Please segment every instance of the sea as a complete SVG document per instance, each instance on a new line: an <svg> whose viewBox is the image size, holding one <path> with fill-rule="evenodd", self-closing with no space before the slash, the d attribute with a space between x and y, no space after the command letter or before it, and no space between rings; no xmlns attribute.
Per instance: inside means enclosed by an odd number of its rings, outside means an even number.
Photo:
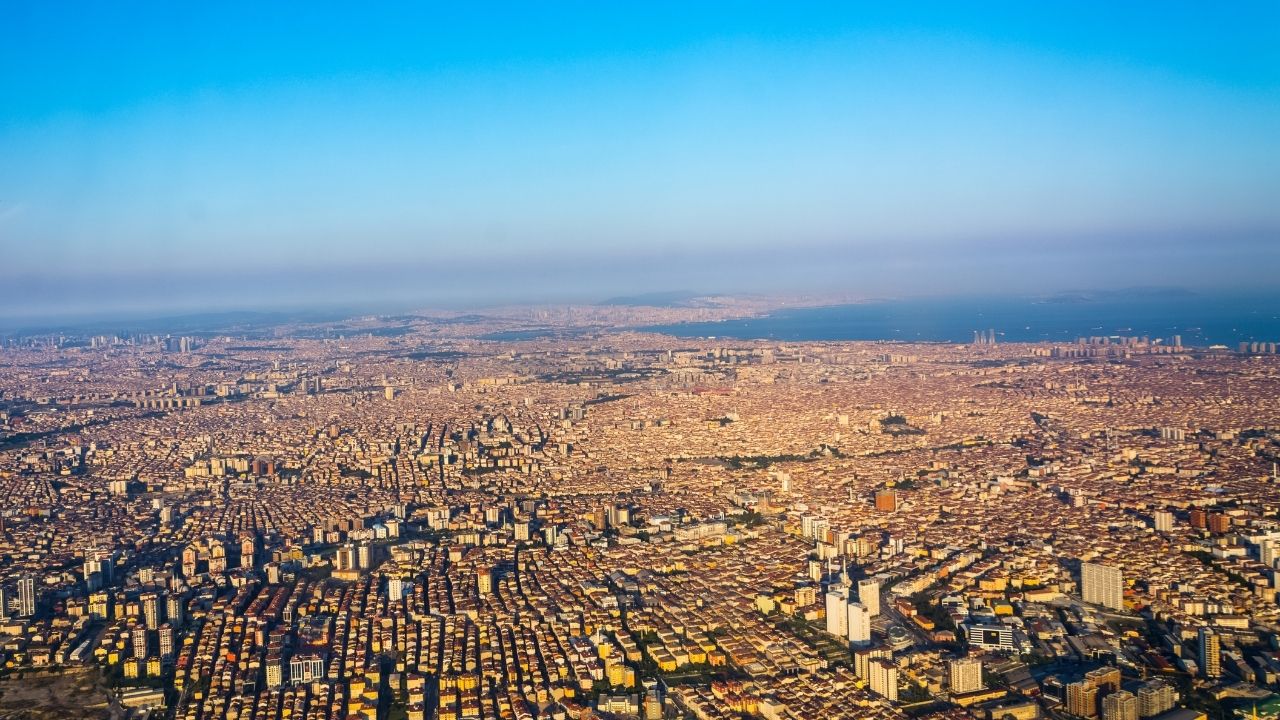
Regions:
<svg viewBox="0 0 1280 720"><path fill-rule="evenodd" d="M994 331L998 342L1072 342L1081 337L1144 336L1169 342L1177 335L1184 346L1201 347L1222 344L1234 348L1241 341L1280 342L1280 294L1212 295L1188 292L1129 292L1096 294L1067 294L1036 298L1006 297L893 299L842 305L785 309L755 318L710 322L697 322L647 326L643 330L688 338L775 339L781 341L896 340L906 342L973 342L975 331Z"/></svg>

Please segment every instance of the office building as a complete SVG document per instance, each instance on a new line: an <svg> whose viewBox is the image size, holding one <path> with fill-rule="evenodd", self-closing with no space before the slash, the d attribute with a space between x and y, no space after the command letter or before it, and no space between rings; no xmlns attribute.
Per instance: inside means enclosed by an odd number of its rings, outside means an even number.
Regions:
<svg viewBox="0 0 1280 720"><path fill-rule="evenodd" d="M1081 583L1082 597L1085 602L1117 610L1123 610L1123 578L1119 568L1084 561L1081 565Z"/></svg>
<svg viewBox="0 0 1280 720"><path fill-rule="evenodd" d="M975 624L964 626L966 639L969 645L980 648L991 650L1010 651L1014 649L1013 629L1004 625L995 625Z"/></svg>

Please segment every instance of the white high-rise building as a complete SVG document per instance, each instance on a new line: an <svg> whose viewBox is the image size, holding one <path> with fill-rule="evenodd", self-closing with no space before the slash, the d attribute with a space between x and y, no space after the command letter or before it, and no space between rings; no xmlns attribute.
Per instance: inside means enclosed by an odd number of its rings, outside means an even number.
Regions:
<svg viewBox="0 0 1280 720"><path fill-rule="evenodd" d="M980 659L967 657L951 660L948 665L948 684L950 691L954 694L959 694L978 691L984 688L982 673L983 665Z"/></svg>
<svg viewBox="0 0 1280 720"><path fill-rule="evenodd" d="M35 581L33 577L28 576L21 578L18 582L18 615L24 617L34 616L36 609L36 604Z"/></svg>
<svg viewBox="0 0 1280 720"><path fill-rule="evenodd" d="M868 645L871 640L871 615L869 609L863 604L859 602L847 604L847 636L850 643L855 646L860 647Z"/></svg>
<svg viewBox="0 0 1280 720"><path fill-rule="evenodd" d="M398 601L404 598L407 593L409 585L409 581L405 578L398 576L393 576L388 581L388 595L391 600Z"/></svg>
<svg viewBox="0 0 1280 720"><path fill-rule="evenodd" d="M1102 720L1139 720L1139 701L1131 692L1120 690L1107 694L1102 701Z"/></svg>
<svg viewBox="0 0 1280 720"><path fill-rule="evenodd" d="M1144 718L1151 718L1173 709L1177 702L1178 696L1177 692L1172 685L1161 679L1157 679L1147 683L1139 689L1137 696L1139 707L1139 717Z"/></svg>
<svg viewBox="0 0 1280 720"><path fill-rule="evenodd" d="M1153 513L1152 518L1153 529L1158 532L1167 533L1172 532L1174 518L1173 513L1166 510L1158 510Z"/></svg>
<svg viewBox="0 0 1280 720"><path fill-rule="evenodd" d="M1081 586L1082 597L1085 602L1117 610L1123 610L1123 577L1119 568L1094 563L1084 562L1081 566Z"/></svg>
<svg viewBox="0 0 1280 720"><path fill-rule="evenodd" d="M834 586L825 594L826 618L826 630L830 634L845 638L848 634L847 599L846 594L842 588Z"/></svg>
<svg viewBox="0 0 1280 720"><path fill-rule="evenodd" d="M161 625L158 630L159 650L161 657L168 658L173 656L174 648L174 634L172 626L166 623Z"/></svg>
<svg viewBox="0 0 1280 720"><path fill-rule="evenodd" d="M898 701L898 672L896 666L892 660L883 658L878 658L871 661L869 665L869 682L871 690L890 701Z"/></svg>
<svg viewBox="0 0 1280 720"><path fill-rule="evenodd" d="M858 586L858 601L866 607L871 617L877 617L880 613L880 581L874 578L866 578L859 581Z"/></svg>
<svg viewBox="0 0 1280 720"><path fill-rule="evenodd" d="M1280 536L1269 536L1261 539L1257 542L1258 548L1259 558L1262 563L1268 567L1275 568L1280 560Z"/></svg>

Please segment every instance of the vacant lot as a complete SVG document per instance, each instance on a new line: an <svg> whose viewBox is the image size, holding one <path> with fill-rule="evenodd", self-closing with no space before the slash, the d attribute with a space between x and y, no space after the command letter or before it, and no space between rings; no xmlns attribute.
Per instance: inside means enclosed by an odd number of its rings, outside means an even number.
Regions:
<svg viewBox="0 0 1280 720"><path fill-rule="evenodd" d="M95 668L79 668L68 670L14 673L0 678L0 720L48 720L70 718L116 719L125 717L123 713L109 707L110 697L99 681L99 671Z"/></svg>

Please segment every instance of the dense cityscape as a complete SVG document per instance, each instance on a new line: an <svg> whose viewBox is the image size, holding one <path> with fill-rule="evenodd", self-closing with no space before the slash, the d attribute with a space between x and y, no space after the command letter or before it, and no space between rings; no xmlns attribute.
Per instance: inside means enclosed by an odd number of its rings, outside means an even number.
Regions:
<svg viewBox="0 0 1280 720"><path fill-rule="evenodd" d="M684 2L88 2L4 0L0 23L0 720L1280 720L1280 1Z"/></svg>
<svg viewBox="0 0 1280 720"><path fill-rule="evenodd" d="M1069 344L1006 343L984 328L968 344L684 339L627 329L640 324L729 314L721 310L627 307L379 317L212 334L8 335L0 359L0 716L271 720L539 718L1075 718L1183 720L1277 715L1280 677L1280 405L1280 358L1273 343L1191 348L1178 337L1086 337Z"/></svg>

